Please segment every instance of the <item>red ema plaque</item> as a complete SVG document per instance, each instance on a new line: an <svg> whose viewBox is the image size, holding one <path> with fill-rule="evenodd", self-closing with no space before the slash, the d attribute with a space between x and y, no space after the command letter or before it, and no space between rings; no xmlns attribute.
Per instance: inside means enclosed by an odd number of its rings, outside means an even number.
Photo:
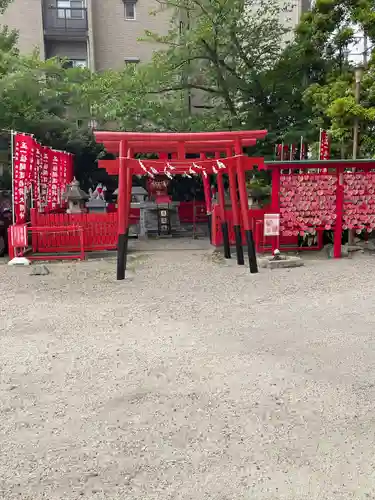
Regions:
<svg viewBox="0 0 375 500"><path fill-rule="evenodd" d="M155 201L156 204L169 203L172 201L168 193L168 189L170 184L170 180L166 177L162 176L157 176L154 178L149 178L147 182L147 190L149 195L149 199Z"/></svg>

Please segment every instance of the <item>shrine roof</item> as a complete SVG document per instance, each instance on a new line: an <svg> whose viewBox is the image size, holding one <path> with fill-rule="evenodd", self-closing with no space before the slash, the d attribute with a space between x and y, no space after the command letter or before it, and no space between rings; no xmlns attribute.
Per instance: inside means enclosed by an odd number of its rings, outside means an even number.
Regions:
<svg viewBox="0 0 375 500"><path fill-rule="evenodd" d="M228 148L232 149L235 144L235 140L220 140L213 141L184 141L184 145L185 153L189 154L198 153L225 152ZM178 152L179 146L179 142L155 142L131 141L127 141L127 147L134 153L174 153ZM104 146L107 152L115 154L119 153L120 141L102 140L101 142ZM241 145L244 147L252 146L256 144L257 140L253 138L248 138L241 140Z"/></svg>
<svg viewBox="0 0 375 500"><path fill-rule="evenodd" d="M97 130L93 132L97 142L106 141L136 141L145 142L149 141L160 142L208 141L223 140L235 140L248 138L261 139L265 138L267 134L267 130L235 131L207 132L185 132L181 133L159 132L149 132L145 133L141 132L129 132L107 131L101 131Z"/></svg>

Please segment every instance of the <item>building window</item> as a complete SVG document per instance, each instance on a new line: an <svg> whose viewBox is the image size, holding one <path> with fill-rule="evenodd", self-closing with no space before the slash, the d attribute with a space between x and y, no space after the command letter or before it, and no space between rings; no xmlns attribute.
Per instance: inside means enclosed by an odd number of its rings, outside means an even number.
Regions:
<svg viewBox="0 0 375 500"><path fill-rule="evenodd" d="M136 18L136 1L130 0L125 0L124 6L125 10L125 19L128 20L135 20Z"/></svg>
<svg viewBox="0 0 375 500"><path fill-rule="evenodd" d="M87 68L87 61L84 59L70 59L67 61L65 61L63 65L65 69L74 68Z"/></svg>
<svg viewBox="0 0 375 500"><path fill-rule="evenodd" d="M57 0L58 18L63 19L84 19L85 0Z"/></svg>
<svg viewBox="0 0 375 500"><path fill-rule="evenodd" d="M125 64L126 66L135 65L139 63L140 61L141 60L137 57L127 57L123 60L125 60Z"/></svg>

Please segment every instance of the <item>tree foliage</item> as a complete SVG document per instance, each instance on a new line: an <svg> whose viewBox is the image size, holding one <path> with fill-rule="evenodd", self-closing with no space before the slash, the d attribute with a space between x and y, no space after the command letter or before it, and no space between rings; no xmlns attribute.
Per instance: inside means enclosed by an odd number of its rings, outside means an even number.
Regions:
<svg viewBox="0 0 375 500"><path fill-rule="evenodd" d="M320 78L305 91L304 96L305 103L311 107L311 122L315 128L323 127L330 129L334 140L337 144L340 154L349 155L351 150L351 143L354 118L359 118L361 122L362 155L373 155L375 151L375 142L373 138L375 111L374 91L375 93L374 66L375 18L373 0L317 0L312 11L305 15L297 30L296 44L307 54L311 62L311 69L320 72ZM368 62L362 84L360 104L356 103L355 97L354 64L350 57L350 48L358 42L357 37L359 32L367 36L369 49L363 58L363 62Z"/></svg>

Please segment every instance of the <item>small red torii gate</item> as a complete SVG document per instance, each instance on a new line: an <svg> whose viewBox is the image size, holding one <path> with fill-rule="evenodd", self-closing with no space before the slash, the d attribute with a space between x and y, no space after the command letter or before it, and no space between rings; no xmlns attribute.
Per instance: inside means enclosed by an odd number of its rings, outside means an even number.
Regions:
<svg viewBox="0 0 375 500"><path fill-rule="evenodd" d="M96 142L103 144L108 152L118 155L116 160L99 160L99 168L105 168L110 175L119 175L117 280L125 279L128 244L129 220L131 199L132 179L133 175L202 175L207 213L211 214L211 199L208 175L217 173L218 194L221 211L225 258L231 258L227 223L225 217L225 197L223 181L223 174L228 173L236 244L237 261L238 265L244 265L244 259L241 234L241 221L246 235L250 272L257 273L258 271L253 234L250 226L248 201L245 172L254 168L253 166L264 167L264 159L247 157L243 153L243 147L255 145L257 140L264 139L267 134L267 130L244 131L185 133L154 133L94 131ZM155 153L159 156L157 160L138 160L136 154ZM200 159L187 159L186 154L200 154ZM208 158L208 154L213 154L214 158Z"/></svg>

